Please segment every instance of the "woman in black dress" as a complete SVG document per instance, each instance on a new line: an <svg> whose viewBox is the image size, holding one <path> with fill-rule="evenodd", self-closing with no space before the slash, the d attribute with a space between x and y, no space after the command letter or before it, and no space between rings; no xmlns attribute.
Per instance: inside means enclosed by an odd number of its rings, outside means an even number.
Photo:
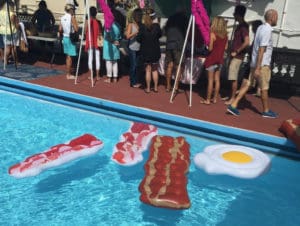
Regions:
<svg viewBox="0 0 300 226"><path fill-rule="evenodd" d="M146 77L145 75L146 83L146 87L145 92L150 94L151 74L152 74L153 83L154 83L153 91L157 93L158 91L158 65L160 57L161 57L160 44L159 40L162 35L162 31L158 23L154 22L155 18L155 13L153 10L149 10L144 17L144 23L140 29L139 37L141 45L140 49L143 59L145 67Z"/></svg>

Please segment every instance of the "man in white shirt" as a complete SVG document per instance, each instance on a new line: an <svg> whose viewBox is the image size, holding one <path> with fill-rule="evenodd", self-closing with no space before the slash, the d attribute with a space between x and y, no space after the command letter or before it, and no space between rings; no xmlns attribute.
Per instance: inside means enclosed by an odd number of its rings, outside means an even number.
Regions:
<svg viewBox="0 0 300 226"><path fill-rule="evenodd" d="M262 116L269 118L277 118L277 114L269 109L268 93L271 76L271 69L270 67L273 48L272 33L272 27L277 25L278 16L278 12L273 9L268 9L265 14L265 23L258 28L255 37L252 51L251 62L251 74L258 81L259 87L261 90L261 97L263 108ZM244 83L244 86L241 88L239 93L229 107L228 105L227 111L232 114L237 116L240 115L237 106L241 98L245 95L249 88L249 83Z"/></svg>

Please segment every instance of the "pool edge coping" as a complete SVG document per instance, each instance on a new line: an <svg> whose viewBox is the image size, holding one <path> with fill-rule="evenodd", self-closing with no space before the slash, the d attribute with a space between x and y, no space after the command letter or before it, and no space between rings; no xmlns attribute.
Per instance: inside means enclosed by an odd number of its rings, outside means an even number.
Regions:
<svg viewBox="0 0 300 226"><path fill-rule="evenodd" d="M198 119L195 119L150 109L126 104L103 99L48 87L8 78L0 77L0 89L48 101L62 104L86 110L123 118L133 121L142 121L155 124L157 126L196 136L201 136L205 138L238 145L243 145L269 152L281 155L285 155L299 158L300 154L297 152L294 144L286 138L244 129L219 124Z"/></svg>

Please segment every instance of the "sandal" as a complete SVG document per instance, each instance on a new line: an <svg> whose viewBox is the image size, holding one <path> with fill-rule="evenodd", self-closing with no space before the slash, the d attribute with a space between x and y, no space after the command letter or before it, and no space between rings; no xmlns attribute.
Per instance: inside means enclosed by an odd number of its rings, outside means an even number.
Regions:
<svg viewBox="0 0 300 226"><path fill-rule="evenodd" d="M144 89L144 92L147 94L151 93L150 92L150 90Z"/></svg>

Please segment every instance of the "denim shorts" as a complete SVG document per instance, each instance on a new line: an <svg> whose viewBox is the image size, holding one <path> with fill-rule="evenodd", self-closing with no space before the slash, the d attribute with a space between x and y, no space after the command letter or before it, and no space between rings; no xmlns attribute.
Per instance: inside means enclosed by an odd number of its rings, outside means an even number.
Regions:
<svg viewBox="0 0 300 226"><path fill-rule="evenodd" d="M3 49L4 47L3 35L1 33L0 35L0 48Z"/></svg>
<svg viewBox="0 0 300 226"><path fill-rule="evenodd" d="M212 65L205 69L208 71L215 71L223 69L222 68L222 64L216 64Z"/></svg>

